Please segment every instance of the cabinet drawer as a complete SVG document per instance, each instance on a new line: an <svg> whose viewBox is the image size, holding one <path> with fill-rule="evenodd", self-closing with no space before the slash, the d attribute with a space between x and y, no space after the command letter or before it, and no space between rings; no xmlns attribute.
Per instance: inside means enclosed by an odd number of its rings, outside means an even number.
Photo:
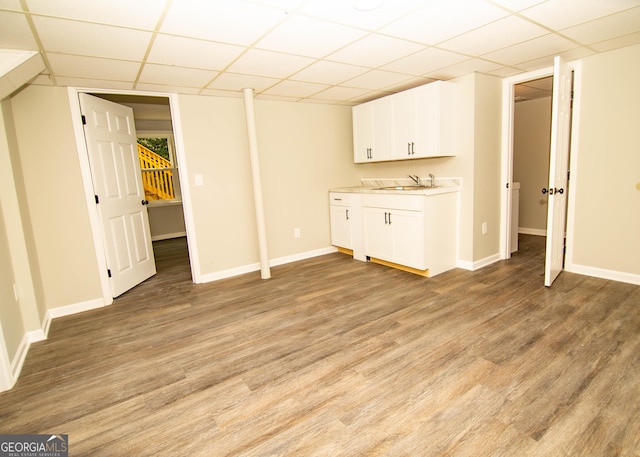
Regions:
<svg viewBox="0 0 640 457"><path fill-rule="evenodd" d="M349 193L329 192L330 200L330 205L335 206L351 206L351 194Z"/></svg>

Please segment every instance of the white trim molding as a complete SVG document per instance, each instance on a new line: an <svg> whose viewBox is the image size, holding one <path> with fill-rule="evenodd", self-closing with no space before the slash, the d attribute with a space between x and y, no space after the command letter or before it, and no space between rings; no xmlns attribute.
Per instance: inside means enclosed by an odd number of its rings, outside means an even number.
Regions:
<svg viewBox="0 0 640 457"><path fill-rule="evenodd" d="M211 282L261 270L261 266L260 263L255 263L213 273L200 275L201 283ZM315 250L278 258L269 260L269 266L277 266L323 255L337 252L337 248L332 246Z"/></svg>
<svg viewBox="0 0 640 457"><path fill-rule="evenodd" d="M617 281L636 285L640 285L640 275L612 270L583 265L572 264L565 267L565 271L573 273L595 277L602 279Z"/></svg>

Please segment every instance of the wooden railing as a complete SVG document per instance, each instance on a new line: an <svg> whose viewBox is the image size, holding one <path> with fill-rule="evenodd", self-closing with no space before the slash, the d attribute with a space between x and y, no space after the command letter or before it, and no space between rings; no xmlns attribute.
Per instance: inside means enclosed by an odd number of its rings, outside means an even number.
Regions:
<svg viewBox="0 0 640 457"><path fill-rule="evenodd" d="M173 200L175 197L172 175L172 170L165 168L172 168L171 162L142 145L138 144L138 152L142 173L142 177L146 198L150 200Z"/></svg>

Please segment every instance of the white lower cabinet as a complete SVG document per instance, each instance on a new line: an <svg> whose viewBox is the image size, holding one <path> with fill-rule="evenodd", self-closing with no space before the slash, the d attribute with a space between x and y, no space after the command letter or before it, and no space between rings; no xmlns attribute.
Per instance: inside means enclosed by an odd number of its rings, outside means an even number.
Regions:
<svg viewBox="0 0 640 457"><path fill-rule="evenodd" d="M422 270L426 269L424 253L424 232L423 211L417 211L383 207L374 207L364 206L363 210L365 241L364 246L366 256Z"/></svg>
<svg viewBox="0 0 640 457"><path fill-rule="evenodd" d="M353 214L353 210L351 206L351 195L347 193L340 193L330 192L330 214L331 236L331 241L332 245L348 249L353 249L352 224Z"/></svg>
<svg viewBox="0 0 640 457"><path fill-rule="evenodd" d="M362 231L364 256L428 272L428 276L433 276L456 267L457 261L457 191L432 195L362 194Z"/></svg>

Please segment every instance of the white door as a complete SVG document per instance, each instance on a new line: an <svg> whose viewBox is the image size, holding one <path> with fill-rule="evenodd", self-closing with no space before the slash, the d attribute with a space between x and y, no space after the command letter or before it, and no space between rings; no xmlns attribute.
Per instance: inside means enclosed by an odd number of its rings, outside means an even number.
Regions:
<svg viewBox="0 0 640 457"><path fill-rule="evenodd" d="M563 269L564 255L567 196L568 166L570 142L572 79L571 68L559 57L555 57L554 64L554 75L552 105L550 158L549 185L545 271L545 286L551 286L555 279Z"/></svg>
<svg viewBox="0 0 640 457"><path fill-rule="evenodd" d="M148 216L137 150L133 113L132 109L109 101L85 94L80 94L81 110L85 121L84 130L98 212L101 223L113 297L117 297L156 273L155 261L153 253Z"/></svg>

